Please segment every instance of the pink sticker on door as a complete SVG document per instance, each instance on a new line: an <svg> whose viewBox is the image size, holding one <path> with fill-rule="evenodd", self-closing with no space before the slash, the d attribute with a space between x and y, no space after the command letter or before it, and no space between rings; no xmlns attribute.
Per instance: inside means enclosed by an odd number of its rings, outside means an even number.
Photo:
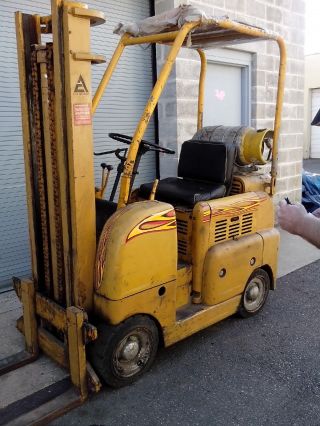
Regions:
<svg viewBox="0 0 320 426"><path fill-rule="evenodd" d="M215 96L219 101L223 101L225 97L225 91L223 90L216 89L215 92Z"/></svg>

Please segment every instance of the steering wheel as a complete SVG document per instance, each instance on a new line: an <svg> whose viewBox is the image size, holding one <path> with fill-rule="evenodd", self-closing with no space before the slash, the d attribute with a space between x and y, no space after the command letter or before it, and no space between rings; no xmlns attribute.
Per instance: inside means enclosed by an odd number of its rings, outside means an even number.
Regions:
<svg viewBox="0 0 320 426"><path fill-rule="evenodd" d="M141 143L146 146L150 148L151 151L154 151L169 154L175 154L175 151L172 150L167 148L162 147L158 145L145 140L141 140ZM113 139L120 142L130 145L133 137L126 135L118 133L109 133L108 136Z"/></svg>

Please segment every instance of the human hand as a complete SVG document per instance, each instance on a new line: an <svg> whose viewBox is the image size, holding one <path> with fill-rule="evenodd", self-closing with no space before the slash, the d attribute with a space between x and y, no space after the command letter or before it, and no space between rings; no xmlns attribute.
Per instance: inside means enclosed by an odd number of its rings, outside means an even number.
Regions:
<svg viewBox="0 0 320 426"><path fill-rule="evenodd" d="M308 214L304 206L298 203L296 204L288 204L284 199L279 202L277 213L278 222L283 229L293 234L298 235L302 235L303 231L305 219L307 218Z"/></svg>
<svg viewBox="0 0 320 426"><path fill-rule="evenodd" d="M320 218L320 208L317 208L317 209L312 212L312 213L315 217Z"/></svg>

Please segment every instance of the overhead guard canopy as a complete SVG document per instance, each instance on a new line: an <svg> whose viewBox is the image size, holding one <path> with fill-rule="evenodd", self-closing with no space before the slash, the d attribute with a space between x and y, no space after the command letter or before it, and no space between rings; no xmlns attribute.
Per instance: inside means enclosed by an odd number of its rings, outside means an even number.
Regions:
<svg viewBox="0 0 320 426"><path fill-rule="evenodd" d="M212 16L208 16L201 10L191 5L183 5L158 15L153 16L137 22L119 23L113 32L120 35L127 33L135 37L140 37L160 34L178 31L185 23L199 21L200 25L196 27L190 32L189 37L185 40L184 45L190 48L201 49L244 43L250 41L265 39L277 39L278 35L276 33L254 26L231 20L226 16L216 17ZM245 27L248 31L244 32ZM170 42L170 36L167 41Z"/></svg>
<svg viewBox="0 0 320 426"><path fill-rule="evenodd" d="M183 5L174 9L138 22L124 23L119 23L113 32L122 36L105 72L94 96L92 104L92 112L95 113L104 91L123 52L126 47L132 45L158 43L171 45L170 49L133 136L121 181L118 208L124 207L128 203L134 166L139 146L151 117L170 74L174 62L182 46L197 50L201 60L201 69L199 83L198 110L198 130L202 127L204 84L206 61L203 49L221 46L227 46L260 40L273 40L278 44L280 56L278 87L275 112L270 188L270 195L274 193L276 180L278 159L278 140L283 99L286 62L286 47L282 37L272 32L253 26L231 20L227 17L207 17L205 13L191 5Z"/></svg>

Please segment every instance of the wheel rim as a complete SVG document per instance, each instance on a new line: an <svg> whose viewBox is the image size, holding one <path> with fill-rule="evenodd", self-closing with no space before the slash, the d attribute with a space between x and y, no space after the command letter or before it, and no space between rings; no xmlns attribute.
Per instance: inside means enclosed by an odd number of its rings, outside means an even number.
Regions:
<svg viewBox="0 0 320 426"><path fill-rule="evenodd" d="M259 309L263 304L265 299L266 293L266 287L265 280L260 276L255 276L248 284L245 291L244 295L244 299L243 301L245 309L249 312L253 312Z"/></svg>
<svg viewBox="0 0 320 426"><path fill-rule="evenodd" d="M116 374L120 377L131 377L143 370L149 360L151 355L152 341L151 333L147 329L139 328L127 334L119 343L114 351L113 364Z"/></svg>

